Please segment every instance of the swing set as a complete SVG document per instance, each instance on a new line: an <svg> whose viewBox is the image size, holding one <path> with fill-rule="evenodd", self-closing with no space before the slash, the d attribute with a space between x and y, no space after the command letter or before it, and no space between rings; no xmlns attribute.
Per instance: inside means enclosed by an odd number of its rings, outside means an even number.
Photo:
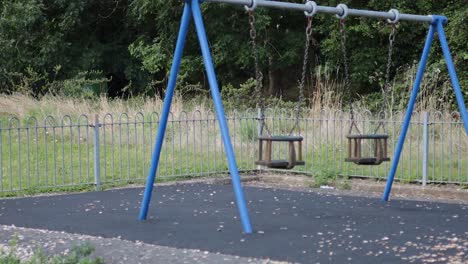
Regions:
<svg viewBox="0 0 468 264"><path fill-rule="evenodd" d="M444 31L444 26L447 22L447 17L436 15L423 15L403 14L394 9L387 12L353 9L349 8L344 4L340 4L336 7L320 6L313 1L307 1L305 4L265 0L205 0L206 3L222 3L244 6L248 13L251 29L250 34L254 52L255 61L256 97L261 113L260 119L262 132L258 138L259 150L259 158L255 163L272 168L290 169L297 165L304 165L302 158L302 144L303 138L300 134L299 120L305 99L303 90L308 59L308 53L312 32L312 17L320 13L334 15L340 20L340 31L346 92L350 93L349 69L347 60L345 19L350 16L355 16L387 20L391 27L388 50L386 78L385 84L382 90L384 102L381 113L385 111L386 104L386 95L390 87L390 72L395 35L395 24L404 21L429 24L429 29L412 91L397 144L394 153L382 200L388 201L403 146L421 81L423 77L434 36L437 32L466 132L468 135L468 115L459 83ZM253 12L259 7L294 10L304 12L307 18L305 49L301 79L299 83L299 99L296 108L296 122L288 135L272 135L265 122L263 99L261 93L262 76L259 67L258 51L256 47L255 17ZM188 28L193 17L211 92L224 145L233 187L243 229L246 234L252 233L252 228L248 212L222 103L216 76L206 34L200 7L201 0L185 0L184 7L170 74L146 185L139 216L139 220L145 220L147 216L167 123ZM379 115L379 122L373 134L364 134L359 131L353 114L352 103L351 108L351 124L347 135L348 143L348 156L345 161L355 163L359 165L377 165L390 160L387 154L387 142L388 138L382 118ZM289 142L289 158L282 160L272 160L272 146L274 142ZM367 141L372 145L373 155L363 156L363 143ZM297 129L299 133L293 133Z"/></svg>

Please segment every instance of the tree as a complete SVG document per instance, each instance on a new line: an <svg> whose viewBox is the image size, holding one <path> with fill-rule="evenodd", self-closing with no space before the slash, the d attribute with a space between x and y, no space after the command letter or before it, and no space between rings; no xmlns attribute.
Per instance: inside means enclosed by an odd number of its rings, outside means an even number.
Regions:
<svg viewBox="0 0 468 264"><path fill-rule="evenodd" d="M11 92L26 78L34 95L38 95L49 92L51 82L72 79L87 72L102 73L95 78L108 78L108 93L113 96L134 95L152 95L164 91L172 60L183 5L181 1L145 0L14 0L10 1L2 0L0 4L0 92ZM264 75L264 94L297 100L297 84L300 77L303 56L306 20L299 12L258 8L256 12L256 27L261 69ZM223 4L203 4L202 9L210 46L221 86L238 87L254 76L254 63L252 47L250 42L248 17L242 7ZM362 18L350 17L346 23L348 34L347 48L349 57L353 91L361 94L378 93L383 83L385 69L389 27L385 21ZM466 91L468 66L467 43L468 32L466 20L467 6L461 1L427 1L423 0L381 1L375 0L365 1L349 0L348 5L354 8L381 10L396 8L402 12L423 14L438 13L447 15L450 21L446 29L463 89ZM342 65L338 19L327 15L317 15L313 21L314 43L311 51L311 75L315 66L327 64L334 74L333 79L342 79ZM428 26L403 22L398 25L392 78L398 70L413 65L419 58ZM180 73L179 84L198 84L207 90L207 83L197 38L192 24L189 32ZM430 67L442 67L440 56L431 56ZM338 5L338 0L329 0L319 4L333 6ZM434 51L440 52L436 45Z"/></svg>

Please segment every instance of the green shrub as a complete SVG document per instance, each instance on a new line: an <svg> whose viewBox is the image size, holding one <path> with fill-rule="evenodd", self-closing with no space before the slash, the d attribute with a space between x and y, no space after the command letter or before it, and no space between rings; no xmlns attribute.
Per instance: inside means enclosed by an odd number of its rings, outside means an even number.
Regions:
<svg viewBox="0 0 468 264"><path fill-rule="evenodd" d="M233 84L228 84L222 87L221 96L225 105L227 109L234 109L241 110L238 108L255 108L256 106L255 88L256 80L251 78L246 81L246 82L242 84L237 88L232 85Z"/></svg>
<svg viewBox="0 0 468 264"><path fill-rule="evenodd" d="M49 92L60 95L65 97L74 98L82 98L89 99L98 98L102 94L107 93L107 83L108 79L102 76L102 72L96 71L85 71L77 74L74 78L68 79L61 81L55 81L49 84Z"/></svg>

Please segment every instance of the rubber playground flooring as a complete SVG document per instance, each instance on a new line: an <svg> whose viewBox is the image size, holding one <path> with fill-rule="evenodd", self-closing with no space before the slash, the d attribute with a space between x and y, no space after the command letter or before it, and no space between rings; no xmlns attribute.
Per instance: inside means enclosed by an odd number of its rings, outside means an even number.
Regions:
<svg viewBox="0 0 468 264"><path fill-rule="evenodd" d="M236 256L292 262L310 263L468 263L468 205L404 200L392 200L386 204L377 198L347 196L313 191L303 192L269 188L244 187L254 231L251 235L243 235L231 185L225 185L196 183L159 186L155 187L147 221L137 221L143 188L120 189L97 192L0 200L0 224L59 231L135 241L176 248L193 249Z"/></svg>

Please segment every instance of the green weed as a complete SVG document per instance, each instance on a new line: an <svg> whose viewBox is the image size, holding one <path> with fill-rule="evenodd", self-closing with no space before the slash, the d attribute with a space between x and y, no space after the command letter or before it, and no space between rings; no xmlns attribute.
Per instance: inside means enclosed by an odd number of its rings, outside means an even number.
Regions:
<svg viewBox="0 0 468 264"><path fill-rule="evenodd" d="M318 187L326 185L335 185L336 180L339 173L333 168L321 168L316 171L314 175L314 182L313 187Z"/></svg>
<svg viewBox="0 0 468 264"><path fill-rule="evenodd" d="M104 262L103 258L100 257L92 258L90 256L94 251L94 247L90 243L86 243L78 246L74 246L67 254L61 255L46 255L41 248L36 249L33 254L30 258L25 260L20 258L17 253L18 249L17 244L18 240L16 237L10 241L9 245L9 249L0 251L0 263L5 264L60 264L64 263L69 264L103 264Z"/></svg>

